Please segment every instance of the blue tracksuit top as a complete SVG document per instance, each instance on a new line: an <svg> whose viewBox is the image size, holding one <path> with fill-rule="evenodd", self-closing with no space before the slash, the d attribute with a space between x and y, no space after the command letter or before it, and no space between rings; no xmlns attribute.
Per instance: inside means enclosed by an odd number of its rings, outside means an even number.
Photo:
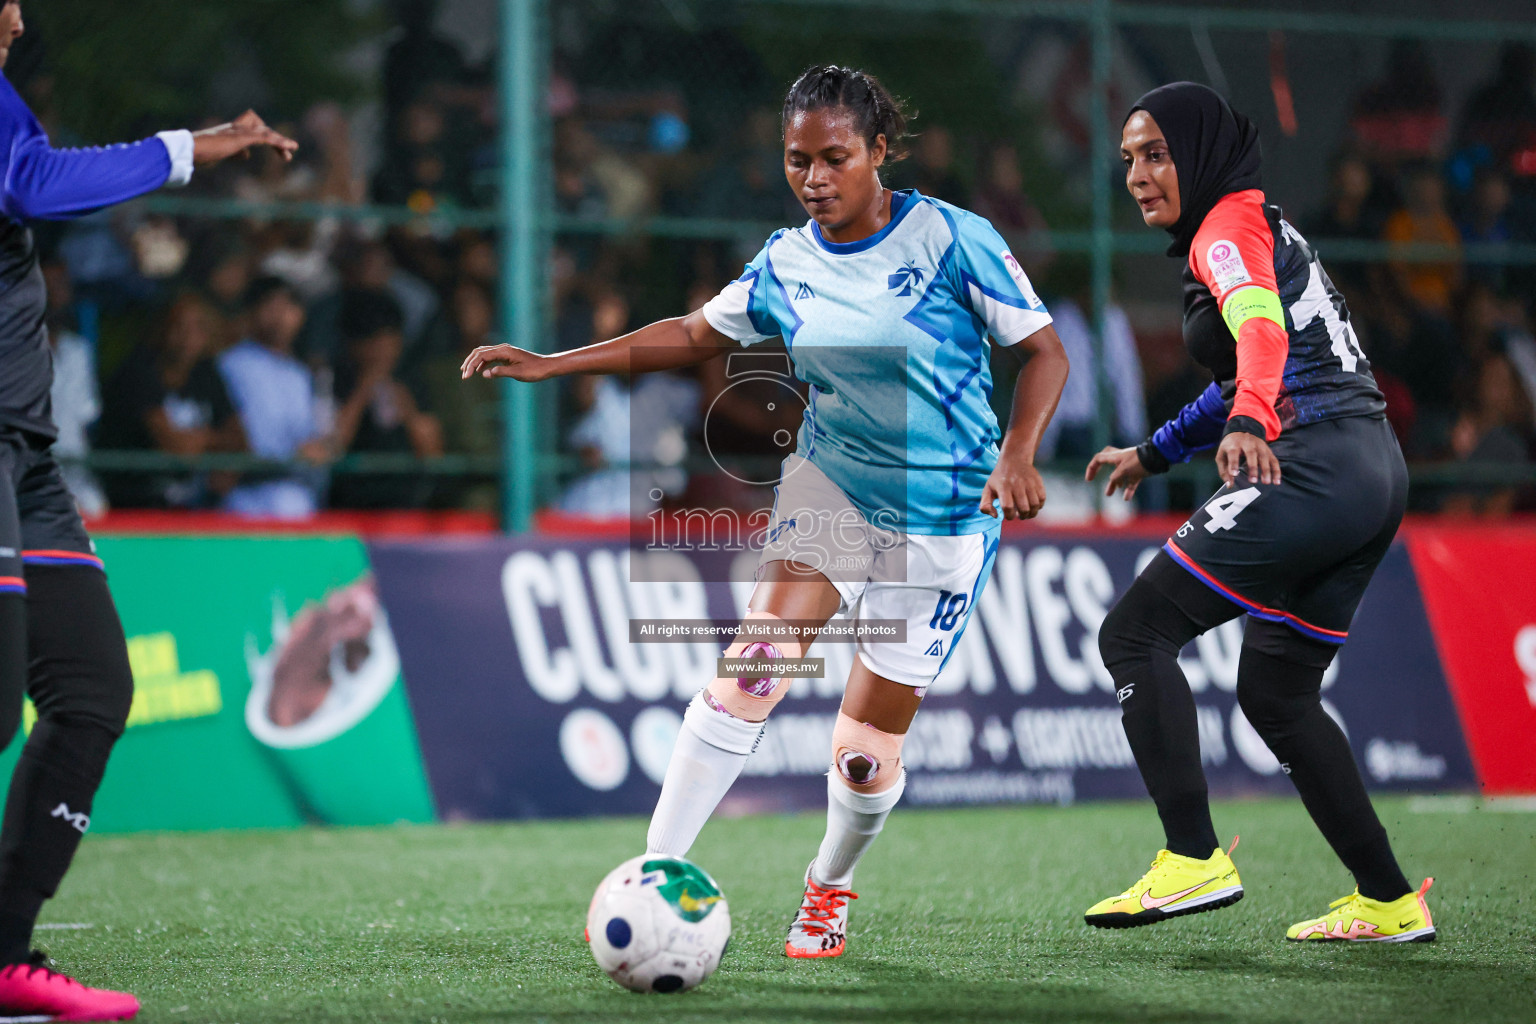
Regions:
<svg viewBox="0 0 1536 1024"><path fill-rule="evenodd" d="M184 184L191 174L192 138L189 132L167 132L135 143L94 148L56 149L51 145L43 128L11 83L0 75L0 428L11 427L49 439L56 435L49 398L52 376L52 355L45 326L46 297L35 245L26 221L76 217L151 192L167 184Z"/></svg>

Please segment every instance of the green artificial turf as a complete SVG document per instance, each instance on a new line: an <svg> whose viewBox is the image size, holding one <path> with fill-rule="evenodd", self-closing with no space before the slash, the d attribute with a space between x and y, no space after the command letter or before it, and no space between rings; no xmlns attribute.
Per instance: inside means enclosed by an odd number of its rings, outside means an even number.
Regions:
<svg viewBox="0 0 1536 1024"><path fill-rule="evenodd" d="M1318 913L1352 887L1295 800L1223 803L1216 810L1218 829L1243 836L1237 860L1248 896L1234 907L1131 931L1090 930L1080 918L1087 905L1132 883L1145 868L1161 839L1150 804L898 812L859 871L848 955L829 961L788 961L782 938L822 826L817 814L712 822L692 854L726 889L736 929L730 955L716 975L694 992L668 996L629 994L598 972L581 937L590 890L608 869L642 849L641 819L90 838L44 922L92 926L39 931L39 944L88 983L130 989L144 1001L143 1021L767 1021L1303 1022L1536 1021L1536 813L1456 801L1393 800L1379 805L1408 873L1438 877L1430 902L1442 937L1436 944L1299 947L1282 940L1287 923Z"/></svg>

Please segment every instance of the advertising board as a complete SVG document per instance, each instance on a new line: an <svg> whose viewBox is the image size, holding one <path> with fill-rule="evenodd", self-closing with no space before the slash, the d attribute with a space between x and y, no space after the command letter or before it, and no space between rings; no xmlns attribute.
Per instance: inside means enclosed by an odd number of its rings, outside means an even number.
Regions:
<svg viewBox="0 0 1536 1024"><path fill-rule="evenodd" d="M647 813L655 801L686 702L714 675L722 639L666 636L668 623L735 626L750 594L751 557L635 574L623 536L603 540L544 537L371 542L349 537L105 538L99 543L124 622L137 689L129 726L115 753L93 815L93 831L192 829ZM937 637L948 664L928 693L904 747L912 806L1144 797L1095 638L1106 611L1158 547L1153 533L1017 531L1002 540L992 577L952 654L953 635ZM1511 584L1536 577L1536 539L1511 531L1420 527L1388 553L1324 687L1326 707L1344 727L1369 786L1381 790L1536 792L1536 587ZM727 813L822 807L832 728L854 648L844 639L814 645L825 674L794 681L723 807ZM1214 794L1290 793L1290 785L1237 706L1235 691L1243 625L1238 619L1195 641L1180 658L1197 703L1202 756ZM14 764L20 742L0 756L0 772Z"/></svg>
<svg viewBox="0 0 1536 1024"><path fill-rule="evenodd" d="M277 538L102 538L98 543L128 640L136 692L126 732L117 743L91 817L96 832L286 826L309 822L360 824L431 820L433 812L402 682L388 616L378 604L364 546L352 537ZM7 778L22 745L18 739L5 752L0 769Z"/></svg>
<svg viewBox="0 0 1536 1024"><path fill-rule="evenodd" d="M709 619L728 626L740 617L751 589L749 564L735 574L673 574L667 582L632 582L624 543L544 539L371 545L380 596L390 612L436 806L449 819L645 813L653 806L686 702L713 676L719 640L648 641L633 634L632 621ZM1145 797L1095 639L1105 612L1158 546L1154 538L1040 532L1003 541L991 581L943 673L929 690L904 747L908 804L933 805ZM1344 727L1369 784L1378 789L1466 788L1475 782L1406 550L1390 552L1360 610L1349 643L1324 681L1327 708ZM729 811L822 807L831 733L853 649L849 644L817 642L809 654L826 659L825 677L796 681L772 717L724 808ZM1216 795L1292 791L1275 760L1242 715L1234 696L1243 622L1237 619L1192 643L1181 659L1197 701L1203 760Z"/></svg>
<svg viewBox="0 0 1536 1024"><path fill-rule="evenodd" d="M1536 531L1494 527L1436 525L1413 530L1408 545L1448 679L1484 790L1490 794L1536 793Z"/></svg>

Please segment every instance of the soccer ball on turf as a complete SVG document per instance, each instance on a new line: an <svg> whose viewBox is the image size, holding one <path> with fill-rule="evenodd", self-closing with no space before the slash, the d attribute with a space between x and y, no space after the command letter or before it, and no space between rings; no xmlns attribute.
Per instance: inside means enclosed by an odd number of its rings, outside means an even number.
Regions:
<svg viewBox="0 0 1536 1024"><path fill-rule="evenodd" d="M719 887L704 870L682 858L644 855L624 862L605 877L594 894L587 916L587 937L596 963L617 983L634 991L670 993L694 988L715 971L725 953L731 934L730 910Z"/></svg>

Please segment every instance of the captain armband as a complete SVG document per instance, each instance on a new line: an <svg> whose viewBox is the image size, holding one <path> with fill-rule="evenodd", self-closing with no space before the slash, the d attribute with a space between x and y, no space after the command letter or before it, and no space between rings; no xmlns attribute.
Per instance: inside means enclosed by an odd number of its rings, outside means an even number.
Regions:
<svg viewBox="0 0 1536 1024"><path fill-rule="evenodd" d="M1285 330L1284 312L1278 294L1266 288L1250 285L1232 293L1226 300L1222 308L1222 315L1234 338L1238 338L1240 329L1245 322L1256 317L1272 321Z"/></svg>

